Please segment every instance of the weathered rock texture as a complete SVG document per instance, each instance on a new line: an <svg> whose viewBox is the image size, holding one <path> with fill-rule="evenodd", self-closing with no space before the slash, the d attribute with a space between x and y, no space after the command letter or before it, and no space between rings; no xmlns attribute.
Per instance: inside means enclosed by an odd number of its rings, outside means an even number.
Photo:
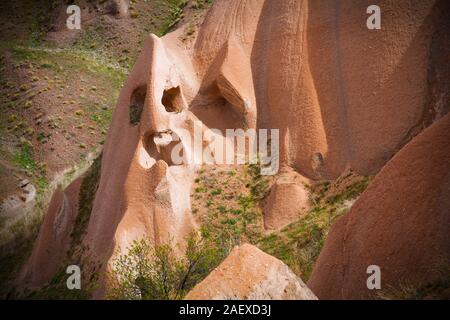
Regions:
<svg viewBox="0 0 450 320"><path fill-rule="evenodd" d="M356 202L349 213L337 221L332 228L310 278L308 285L320 299L353 299L376 298L377 291L368 290L366 281L369 276L366 272L369 265L378 265L381 269L381 279L382 289L389 291L389 287L397 288L406 287L419 288L438 279L443 271L447 277L450 264L450 117L449 114L422 133L400 151L380 172L368 188Z"/></svg>
<svg viewBox="0 0 450 320"><path fill-rule="evenodd" d="M263 252L257 248L249 244L245 244L234 248L228 257L206 278L189 292L185 299L192 300L225 300L236 299L267 300L271 299L282 300L316 300L317 298L299 278L283 263L279 260Z"/></svg>
<svg viewBox="0 0 450 320"><path fill-rule="evenodd" d="M161 38L151 35L146 42L139 58L121 92L104 148L100 182L83 245L88 249L85 254L94 261L101 261L106 268L116 249L125 249L132 240L146 237L156 244L165 243L170 239L182 244L187 233L196 227L191 214L189 194L196 165L175 165L168 156L174 145L172 132L182 139L185 156L197 160L201 155L194 153L184 132L193 132L198 119L204 126L201 130L233 128L280 128L281 166L290 166L309 179L336 178L348 167L363 175L376 173L396 152L421 130L449 111L448 27L449 2L445 0L382 1L288 0L216 0L192 44L179 42L182 29ZM368 30L366 26L366 8L374 3L382 7L382 30ZM314 288L320 288L319 295L324 295L325 285L331 292L341 289L330 280L319 284L313 279ZM429 156L422 164L438 168L444 160L437 157L434 164ZM431 221L427 232L444 237ZM28 272L41 272L44 264L34 263ZM53 239L51 235L41 235L40 246L52 246L43 239ZM427 176L422 176L424 186L434 182ZM388 218L403 221L398 211ZM420 166L411 171L403 171L405 175L414 176ZM54 222L46 221L41 233L54 232L44 226ZM378 201L382 202L392 194L381 194ZM417 186L412 184L404 187L416 191ZM424 203L424 210L430 208L431 203ZM47 215L47 220L55 219L53 215ZM410 233L401 241L409 241ZM417 272L414 262L410 270ZM224 138L216 133L216 139Z"/></svg>
<svg viewBox="0 0 450 320"><path fill-rule="evenodd" d="M309 194L304 184L309 181L293 171L283 171L285 172L282 172L272 186L269 195L265 201L264 210L264 225L266 230L278 230L298 219L302 216L306 215L310 207Z"/></svg>
<svg viewBox="0 0 450 320"><path fill-rule="evenodd" d="M20 281L26 281L28 288L33 289L38 288L53 278L61 266L61 262L66 260L67 253L70 249L71 239L71 232L78 212L79 198L79 192L82 180L82 177L72 182L64 191L57 189L52 197L46 217L41 227L40 232L35 242L32 254L26 266L27 272L22 273Z"/></svg>

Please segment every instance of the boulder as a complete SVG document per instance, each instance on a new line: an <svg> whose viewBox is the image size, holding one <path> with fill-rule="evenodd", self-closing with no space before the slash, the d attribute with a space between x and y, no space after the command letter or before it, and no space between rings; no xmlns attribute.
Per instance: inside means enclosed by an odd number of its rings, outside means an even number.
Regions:
<svg viewBox="0 0 450 320"><path fill-rule="evenodd" d="M245 244L234 248L227 258L201 282L192 289L185 298L189 300L224 300L235 299L240 300L244 299L257 300L317 300L316 296L312 293L299 277L298 277L281 261L265 253L254 246Z"/></svg>
<svg viewBox="0 0 450 320"><path fill-rule="evenodd" d="M291 223L307 213L310 207L308 192L302 182L307 180L293 171L281 174L277 179L271 188L269 195L265 202L264 209L264 226L266 230L278 230Z"/></svg>

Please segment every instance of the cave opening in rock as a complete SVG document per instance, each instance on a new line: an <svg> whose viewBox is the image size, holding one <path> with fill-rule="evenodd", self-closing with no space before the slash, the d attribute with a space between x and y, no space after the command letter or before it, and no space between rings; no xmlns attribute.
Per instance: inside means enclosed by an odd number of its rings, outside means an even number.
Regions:
<svg viewBox="0 0 450 320"><path fill-rule="evenodd" d="M162 99L162 103L164 106L166 111L169 112L173 112L177 113L182 111L183 107L183 100L180 88L179 86L165 90L164 91Z"/></svg>
<svg viewBox="0 0 450 320"><path fill-rule="evenodd" d="M246 129L246 124L243 115L236 112L235 111L232 105L226 98L222 96L217 87L212 87L212 88L196 97L190 106L189 110L203 123L209 128L214 128L220 130L225 133L226 129Z"/></svg>
<svg viewBox="0 0 450 320"><path fill-rule="evenodd" d="M134 90L131 96L130 102L129 113L129 120L130 124L134 126L140 123L142 113L145 102L146 92L146 86L140 86Z"/></svg>
<svg viewBox="0 0 450 320"><path fill-rule="evenodd" d="M183 165L187 163L187 155L182 144L179 136L174 132L170 131L152 134L146 134L143 139L143 146L145 151L150 159L153 159L149 162L156 162L162 159L169 166ZM176 154L176 158L174 159L172 153ZM173 148L177 148L175 152Z"/></svg>

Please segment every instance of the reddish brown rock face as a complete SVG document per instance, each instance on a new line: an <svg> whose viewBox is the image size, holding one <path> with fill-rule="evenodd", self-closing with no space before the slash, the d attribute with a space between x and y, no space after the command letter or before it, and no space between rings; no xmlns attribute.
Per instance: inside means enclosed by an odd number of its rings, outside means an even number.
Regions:
<svg viewBox="0 0 450 320"><path fill-rule="evenodd" d="M448 274L450 257L450 116L448 115L427 129L401 150L380 172L369 187L357 201L349 213L334 224L310 278L308 285L320 299L357 299L376 298L379 293L389 293L389 288L409 287L418 288ZM368 289L366 282L369 276L366 272L369 265L378 265L381 270L381 291Z"/></svg>

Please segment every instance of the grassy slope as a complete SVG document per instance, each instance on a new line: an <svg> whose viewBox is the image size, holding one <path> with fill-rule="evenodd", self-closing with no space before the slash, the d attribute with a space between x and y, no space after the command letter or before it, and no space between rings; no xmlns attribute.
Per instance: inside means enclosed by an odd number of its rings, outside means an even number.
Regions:
<svg viewBox="0 0 450 320"><path fill-rule="evenodd" d="M313 206L309 213L304 217L284 228L280 231L261 238L258 244L263 250L277 257L291 267L291 269L301 277L304 281L308 280L314 264L322 248L329 230L334 221L348 211L351 203L354 200L364 191L370 181L370 177L362 177L351 174L332 182L326 181L318 184L314 187L310 189L310 196ZM335 185L340 183L345 185L341 188L332 188L331 184ZM346 184L344 180L348 180Z"/></svg>
<svg viewBox="0 0 450 320"><path fill-rule="evenodd" d="M0 110L4 116L0 120L0 173L0 199L15 191L17 181L25 177L31 178L38 186L45 188L52 175L80 160L89 152L98 149L102 144L111 119L112 111L123 81L141 49L143 40L151 33L162 35L172 29L183 17L183 10L188 1L178 0L132 1L130 8L132 19L118 19L118 24L110 30L105 27L103 17L89 21L72 44L65 43L55 48L55 43L46 40L46 35L55 17L52 10L58 7L57 1L28 1L0 4L0 15L14 19L20 24L1 23L0 70ZM191 1L190 8L203 9L211 1Z"/></svg>
<svg viewBox="0 0 450 320"><path fill-rule="evenodd" d="M235 245L245 242L249 242L283 261L306 282L308 279L313 265L319 254L327 235L329 229L334 220L348 211L351 201L357 198L364 190L370 181L369 177L361 177L350 173L333 182L325 181L310 188L310 196L313 206L308 214L279 231L268 234L263 230L263 213L259 205L260 201L266 196L272 179L258 175L259 170L256 166L252 165L241 168L222 168L206 167L200 172L192 195L193 211L201 225L203 236L213 238L219 247L225 248L229 251Z"/></svg>

